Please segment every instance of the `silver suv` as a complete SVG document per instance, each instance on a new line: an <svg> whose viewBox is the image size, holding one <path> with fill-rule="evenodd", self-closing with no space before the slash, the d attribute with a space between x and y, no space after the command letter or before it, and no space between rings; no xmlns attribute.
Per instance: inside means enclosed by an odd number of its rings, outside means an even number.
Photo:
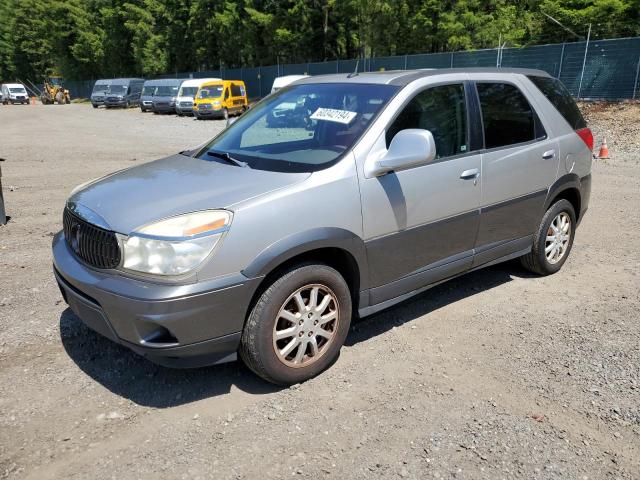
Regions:
<svg viewBox="0 0 640 480"><path fill-rule="evenodd" d="M454 69L333 75L303 79L267 97L203 147L116 173L76 188L64 208L64 230L53 238L54 273L68 305L90 328L162 365L193 367L235 360L238 352L253 372L277 384L293 384L317 375L337 358L353 317L374 314L443 281L481 267L519 257L526 268L540 275L556 273L568 258L578 224L589 206L592 136L572 98L559 81L538 70Z"/></svg>

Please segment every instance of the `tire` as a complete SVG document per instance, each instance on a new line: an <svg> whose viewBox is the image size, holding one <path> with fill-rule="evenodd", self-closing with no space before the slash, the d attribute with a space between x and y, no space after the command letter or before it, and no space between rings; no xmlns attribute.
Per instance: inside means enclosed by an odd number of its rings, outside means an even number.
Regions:
<svg viewBox="0 0 640 480"><path fill-rule="evenodd" d="M555 273L561 269L570 254L575 236L576 226L576 215L572 204L564 198L552 204L543 217L541 223L534 236L532 250L521 258L521 262L525 269L540 275L549 275ZM570 222L567 227L561 220ZM552 250L546 252L547 248Z"/></svg>
<svg viewBox="0 0 640 480"><path fill-rule="evenodd" d="M349 331L352 310L351 295L345 279L334 269L324 264L307 263L295 266L283 272L281 276L273 281L260 296L251 311L244 327L241 340L240 355L247 366L258 375L269 382L281 385L291 385L305 381L321 373L336 360ZM320 309L326 300L326 305L321 311L307 310L318 303ZM275 337L276 329L281 333L289 333L276 342ZM324 316L326 327L320 328L317 321L322 321ZM304 307L294 299L297 291ZM294 322L282 316L285 312ZM286 352L291 342L296 344ZM316 301L312 301L314 288ZM276 354L276 348L282 355ZM317 334L322 329L323 335ZM292 334L288 329L294 329ZM313 346L315 342L315 356Z"/></svg>
<svg viewBox="0 0 640 480"><path fill-rule="evenodd" d="M141 108L141 112L144 113L146 112L146 109L142 107Z"/></svg>
<svg viewBox="0 0 640 480"><path fill-rule="evenodd" d="M95 104L92 104L93 108L97 109L99 106Z"/></svg>

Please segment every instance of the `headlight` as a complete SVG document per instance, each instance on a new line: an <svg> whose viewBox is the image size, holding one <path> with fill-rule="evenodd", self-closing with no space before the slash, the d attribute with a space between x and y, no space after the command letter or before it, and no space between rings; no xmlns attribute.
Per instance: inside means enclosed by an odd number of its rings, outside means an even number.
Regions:
<svg viewBox="0 0 640 480"><path fill-rule="evenodd" d="M190 272L202 263L212 252L230 225L232 216L230 212L223 210L208 210L173 217L145 226L132 233L127 237L123 237L124 259L123 267L130 270L159 275L180 275Z"/></svg>
<svg viewBox="0 0 640 480"><path fill-rule="evenodd" d="M213 100L213 105L216 106L220 106L221 104L222 103L218 100L214 101Z"/></svg>

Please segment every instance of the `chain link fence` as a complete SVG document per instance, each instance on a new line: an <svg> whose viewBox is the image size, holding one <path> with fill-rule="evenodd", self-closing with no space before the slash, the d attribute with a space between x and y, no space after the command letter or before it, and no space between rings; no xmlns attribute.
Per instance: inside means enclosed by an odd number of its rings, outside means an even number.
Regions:
<svg viewBox="0 0 640 480"><path fill-rule="evenodd" d="M297 74L318 75L336 73L352 73L358 65L358 71L369 71L438 68L493 67L512 67L540 69L561 80L576 98L602 100L640 99L640 37L600 40L533 46L521 48L486 49L482 50L355 59L228 69L161 75L160 78L198 78L215 77L245 81L249 98L256 99L269 94L275 77ZM66 82L73 98L89 98L95 80Z"/></svg>

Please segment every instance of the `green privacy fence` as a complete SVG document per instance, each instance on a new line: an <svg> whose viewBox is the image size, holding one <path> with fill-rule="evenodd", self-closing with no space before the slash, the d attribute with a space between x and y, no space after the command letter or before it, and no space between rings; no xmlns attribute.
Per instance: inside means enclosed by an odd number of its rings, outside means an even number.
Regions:
<svg viewBox="0 0 640 480"><path fill-rule="evenodd" d="M303 74L316 75L353 72L358 65L358 71L371 71L434 68L497 67L512 67L540 69L561 80L577 98L605 100L640 99L640 37L600 40L544 45L516 48L490 49L442 53L409 55L345 60L224 69L164 75L160 78L195 78L218 77L245 81L250 98L259 98L268 94L275 78L284 75ZM73 98L89 97L94 80L66 82Z"/></svg>

